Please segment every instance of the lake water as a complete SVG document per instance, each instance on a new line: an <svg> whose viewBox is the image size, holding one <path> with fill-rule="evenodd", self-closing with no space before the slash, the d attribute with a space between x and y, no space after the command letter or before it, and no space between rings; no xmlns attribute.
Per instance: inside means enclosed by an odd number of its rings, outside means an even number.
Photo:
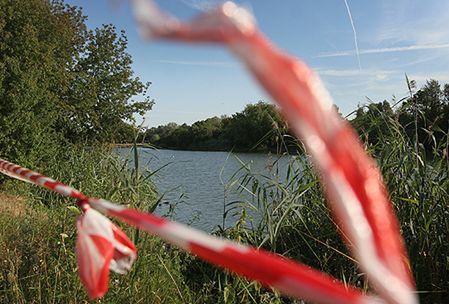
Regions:
<svg viewBox="0 0 449 304"><path fill-rule="evenodd" d="M234 201L250 201L251 194L236 191L236 184L229 185L244 174L243 170L237 172L243 164L255 174L261 174L275 178L283 178L277 175L272 168L274 161L278 160L279 175L284 175L288 164L288 157L279 157L275 155L270 156L265 154L216 152L161 150L157 150L145 148L139 148L139 157L141 169L153 171L165 166L152 177L153 182L162 196L162 200L155 212L160 215L166 215L173 211L172 215L174 220L205 230L209 231L218 225L222 225L223 219L224 204ZM121 148L116 150L122 157L131 157L131 149ZM235 221L235 217L229 216L224 226L232 225Z"/></svg>

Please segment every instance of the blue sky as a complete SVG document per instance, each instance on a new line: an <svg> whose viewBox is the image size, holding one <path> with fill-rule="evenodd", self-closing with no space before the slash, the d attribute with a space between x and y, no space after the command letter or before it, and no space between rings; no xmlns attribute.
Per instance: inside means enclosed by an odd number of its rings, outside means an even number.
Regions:
<svg viewBox="0 0 449 304"><path fill-rule="evenodd" d="M255 16L259 27L275 44L286 52L302 59L318 72L342 113L347 114L361 104L369 103L368 98L374 102L404 97L407 92L405 73L421 87L429 77L438 80L442 83L449 83L449 1L445 0L380 0L376 1L360 0L270 0L235 1L248 8ZM125 30L129 40L128 52L132 55L135 74L143 80L153 82L149 95L157 102L153 109L146 115L144 125L153 126L172 122L189 124L212 116L229 115L242 110L246 104L270 100L264 92L229 53L221 47L210 45L189 45L171 42L144 41L139 37L128 1L116 0L67 0L67 3L82 7L91 29L106 23L112 23L119 29ZM157 3L164 9L182 19L191 18L206 8L219 2L215 0L161 0Z"/></svg>

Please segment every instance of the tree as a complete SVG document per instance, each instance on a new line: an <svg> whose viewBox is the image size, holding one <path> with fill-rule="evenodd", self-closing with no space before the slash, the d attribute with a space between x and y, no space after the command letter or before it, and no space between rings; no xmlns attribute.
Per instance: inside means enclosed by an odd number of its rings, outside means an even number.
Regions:
<svg viewBox="0 0 449 304"><path fill-rule="evenodd" d="M410 138L424 146L426 150L430 151L435 145L440 143L445 138L448 127L448 104L445 90L449 90L446 83L443 91L438 81L430 79L425 86L418 91L401 106L399 120Z"/></svg>
<svg viewBox="0 0 449 304"><path fill-rule="evenodd" d="M276 148L276 144L277 128L286 129L285 124L274 105L262 102L258 102L257 104L248 104L243 111L235 114L228 120L224 126L223 134L224 138L228 141L228 145L238 150L248 151L253 149L266 150L271 150Z"/></svg>
<svg viewBox="0 0 449 304"><path fill-rule="evenodd" d="M76 9L66 9L62 10L59 2L52 6L46 1L35 0L31 1L18 1L0 0L0 67L0 155L27 165L37 162L53 152L57 143L61 138L54 126L57 116L58 93L68 82L66 70L67 58L71 58L71 51L75 42L75 32L80 31L79 27L82 20Z"/></svg>
<svg viewBox="0 0 449 304"><path fill-rule="evenodd" d="M86 30L85 19L80 9L66 5L62 1L32 0L22 1L0 0L0 156L27 165L36 163L71 143L119 140L130 131L128 123L133 122L133 114L141 114L151 108L152 102L146 94L149 84L145 84L132 75L130 54L126 53L127 41L124 33L118 34L113 26L107 25L93 31ZM142 101L134 102L132 97L137 95L142 96Z"/></svg>
<svg viewBox="0 0 449 304"><path fill-rule="evenodd" d="M386 144L384 139L390 132L390 128L389 119L393 119L394 113L389 103L386 100L378 103L372 103L363 107L359 107L356 111L356 117L350 122L364 140L373 146Z"/></svg>
<svg viewBox="0 0 449 304"><path fill-rule="evenodd" d="M150 83L142 83L139 78L134 78L131 66L132 60L130 55L126 53L127 39L123 31L119 36L112 24L88 32L84 48L79 59L73 69L74 79L66 99L63 101L64 115L60 116L59 124L67 137L74 141L81 139L112 142L117 141L120 133L119 127L128 128L122 122L133 122L135 113L142 115L152 107L153 101L148 98L147 93ZM132 97L138 95L143 96L143 101L132 101Z"/></svg>
<svg viewBox="0 0 449 304"><path fill-rule="evenodd" d="M230 117L225 116L219 117L213 117L193 123L191 126L184 124L180 126L172 123L147 130L143 137L148 141L160 147L167 148L199 150L213 150L223 151L233 149L236 151L279 151L278 147L285 151L285 148L296 151L298 147L296 142L290 147L280 145L280 136L287 134L288 128L274 105L262 102L258 102L260 103L247 105L243 111L236 113ZM153 141L157 138L157 142Z"/></svg>

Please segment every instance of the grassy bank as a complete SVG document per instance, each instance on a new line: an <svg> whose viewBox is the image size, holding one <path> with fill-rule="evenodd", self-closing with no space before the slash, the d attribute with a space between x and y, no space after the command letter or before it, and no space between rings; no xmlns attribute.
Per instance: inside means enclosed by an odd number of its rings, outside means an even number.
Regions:
<svg viewBox="0 0 449 304"><path fill-rule="evenodd" d="M401 226L401 232L405 240L410 260L410 266L416 279L417 289L422 303L449 303L449 182L448 133L439 134L441 141L435 141L432 150L425 149L422 144L408 137L399 123L396 116L378 112L375 117L369 117L373 128L378 130L376 143L365 142L366 149L376 160L381 171ZM338 233L338 225L333 221L325 200L319 178L308 161L301 157L292 158L286 179L276 180L251 173L242 166L243 175L236 184L239 191L246 192L252 196L251 202L241 202L239 211L242 220L232 229L221 232L226 235L301 261L329 273L345 282L369 290L366 278L351 258ZM250 206L262 211L262 222L252 222L245 211ZM236 203L231 203L228 208L234 208ZM275 162L273 170L279 169ZM428 130L431 139L432 133Z"/></svg>
<svg viewBox="0 0 449 304"><path fill-rule="evenodd" d="M86 303L88 299L78 277L74 249L76 236L75 223L79 213L71 201L24 183L10 181L4 186L0 195L0 225L2 229L0 236L0 254L2 258L0 272L0 303ZM140 235L132 228L122 227L137 245L140 252L139 259L131 273L126 276L112 274L110 281L110 291L100 303L182 303L186 299L190 300L190 291L183 282L181 275L182 266L180 254L177 250L170 250L159 240L147 235ZM94 196L106 197L142 209L151 209L156 201L156 194L152 185L142 181L143 177L111 156L107 150L97 151L89 151L79 150L66 158L44 173L55 177ZM5 194L15 192L19 195Z"/></svg>
<svg viewBox="0 0 449 304"><path fill-rule="evenodd" d="M300 261L331 274L343 281L369 291L368 283L340 239L336 226L328 210L318 177L306 158L292 157L285 179L272 179L254 174L244 166L230 183L235 190L249 192L251 200L227 203L228 214L237 213L240 219L233 228L215 230L216 234L267 249ZM78 278L74 253L75 223L78 214L71 201L24 183L9 181L2 187L0 198L0 254L2 258L0 272L0 303L81 303L89 301ZM408 138L394 119L385 118L381 123L387 125L378 144L367 144L366 148L377 160L401 224L401 231L406 242L422 303L447 303L449 296L449 193L447 146L442 143L435 146L431 154ZM132 228L123 227L139 247L139 258L130 274L123 276L113 274L110 281L110 290L101 303L299 303L204 263L146 234L140 234ZM105 198L151 212L158 203L158 195L147 176L136 169L138 164L127 164L113 157L108 149L78 149L60 155L42 172L71 185L90 195ZM262 221L252 221L250 209L261 214ZM271 170L280 170L275 161Z"/></svg>

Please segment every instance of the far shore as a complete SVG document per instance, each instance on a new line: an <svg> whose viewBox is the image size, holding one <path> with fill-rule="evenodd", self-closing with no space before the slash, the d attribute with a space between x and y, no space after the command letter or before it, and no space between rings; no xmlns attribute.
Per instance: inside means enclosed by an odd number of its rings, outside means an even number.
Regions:
<svg viewBox="0 0 449 304"><path fill-rule="evenodd" d="M157 146L147 143L117 143L115 144L110 144L114 147L119 148L131 148L135 146L142 148L149 148L161 150L169 150L184 151L207 152L222 152L245 153L249 153L264 154L268 153L275 154L281 154L277 151L261 150L253 150L247 151L249 150L233 149L229 150L223 149L214 149L209 147L205 148L194 148L190 147L186 148L174 147L163 147ZM294 155L301 154L296 151L292 151L294 150L290 151L289 150L289 154Z"/></svg>
<svg viewBox="0 0 449 304"><path fill-rule="evenodd" d="M138 147L150 148L154 148L155 147L150 144L146 143L135 143L137 144L131 143L119 143L115 144L111 144L115 147L124 148L130 148L134 146L135 144Z"/></svg>

